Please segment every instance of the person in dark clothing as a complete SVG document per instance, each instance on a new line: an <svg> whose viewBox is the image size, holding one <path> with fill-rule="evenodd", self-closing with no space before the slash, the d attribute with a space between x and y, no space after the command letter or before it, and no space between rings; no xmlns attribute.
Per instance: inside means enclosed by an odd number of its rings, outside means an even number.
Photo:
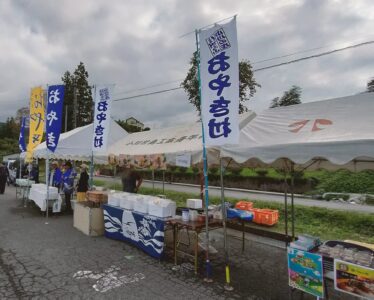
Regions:
<svg viewBox="0 0 374 300"><path fill-rule="evenodd" d="M83 164L81 164L80 168L81 170L80 177L77 184L77 201L84 201L86 197L86 192L88 191L89 187L89 176L87 172L87 165Z"/></svg>
<svg viewBox="0 0 374 300"><path fill-rule="evenodd" d="M39 168L38 164L33 164L32 167L30 174L30 179L35 181L35 183L39 183Z"/></svg>
<svg viewBox="0 0 374 300"><path fill-rule="evenodd" d="M0 164L0 194L4 194L5 190L5 188L7 180L7 174L5 166L2 164Z"/></svg>
<svg viewBox="0 0 374 300"><path fill-rule="evenodd" d="M133 165L130 165L130 167L124 170L123 174L122 175L122 181L123 191L126 192L133 193L137 193L142 183L142 179L139 173L136 172Z"/></svg>
<svg viewBox="0 0 374 300"><path fill-rule="evenodd" d="M65 199L66 209L68 213L72 213L71 201L71 197L74 191L74 179L76 175L75 171L72 169L72 165L70 161L65 162L65 170L62 176L63 190L63 191L65 195Z"/></svg>

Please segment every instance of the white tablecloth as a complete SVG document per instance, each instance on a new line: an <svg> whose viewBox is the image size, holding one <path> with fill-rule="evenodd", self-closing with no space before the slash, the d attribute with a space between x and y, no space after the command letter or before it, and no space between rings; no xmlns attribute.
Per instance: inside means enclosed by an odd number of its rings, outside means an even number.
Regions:
<svg viewBox="0 0 374 300"><path fill-rule="evenodd" d="M33 185L34 183L35 185L35 181L26 179L17 178L16 181L16 185L20 186L21 187L28 187Z"/></svg>
<svg viewBox="0 0 374 300"><path fill-rule="evenodd" d="M33 184L31 187L29 194L29 200L30 200L34 201L36 205L40 207L41 211L45 211L46 209L47 187L45 184ZM51 187L50 185L49 190L49 203L53 203L53 212L60 212L61 210L62 199L58 192L58 189L55 187Z"/></svg>

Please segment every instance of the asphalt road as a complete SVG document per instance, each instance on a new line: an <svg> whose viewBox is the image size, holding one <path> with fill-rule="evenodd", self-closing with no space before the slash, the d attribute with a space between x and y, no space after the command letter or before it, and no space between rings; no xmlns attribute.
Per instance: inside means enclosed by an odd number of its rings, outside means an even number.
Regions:
<svg viewBox="0 0 374 300"><path fill-rule="evenodd" d="M307 198L298 195L294 197L294 204L313 207L320 207L340 210L349 211L353 211L365 213L374 213L374 206L353 204L331 201L324 201ZM264 201L269 201L281 203L284 203L284 194L268 192L254 191L240 189L226 188L225 191L225 196L238 199L250 199ZM200 186L187 184L171 183L164 183L164 189L173 191L200 194ZM222 191L217 187L209 187L209 195L220 197ZM94 177L97 179L112 182L120 183L119 178L107 177ZM158 189L163 189L163 183L155 180L154 187ZM152 188L153 186L152 181L144 181L142 186ZM291 197L288 195L288 203L291 204Z"/></svg>
<svg viewBox="0 0 374 300"><path fill-rule="evenodd" d="M211 233L211 243L219 252L211 256L213 283L204 283L203 254L199 263L200 273L195 277L192 263L186 258L179 258L179 268L174 268L171 252L167 251L165 257L160 261L149 256L140 250L124 242L105 238L104 236L94 237L87 236L73 227L73 218L71 214L54 216L50 216L48 223L37 207L31 203L25 208L21 199L16 199L15 187L7 187L5 194L0 196L0 299L158 299L166 300L183 299L238 299L269 300L290 299L288 284L286 250L251 238L248 234L245 251L241 252L241 241L231 234L228 238L232 285L235 289L229 293L224 290L224 262L222 233L218 230ZM348 300L352 298L334 292L332 282L328 282L330 299ZM309 300L316 298L295 291L291 297L295 300L302 299ZM170 248L171 242L169 233L166 237L166 243Z"/></svg>

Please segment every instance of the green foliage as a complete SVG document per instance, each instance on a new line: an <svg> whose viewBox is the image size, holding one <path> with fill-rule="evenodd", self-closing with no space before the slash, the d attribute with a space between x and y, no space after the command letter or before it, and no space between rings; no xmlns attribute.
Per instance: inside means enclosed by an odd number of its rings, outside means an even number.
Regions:
<svg viewBox="0 0 374 300"><path fill-rule="evenodd" d="M369 81L368 80L367 87L367 92L374 92L374 78L370 78L372 79Z"/></svg>
<svg viewBox="0 0 374 300"><path fill-rule="evenodd" d="M140 127L128 124L125 120L116 120L117 124L119 125L125 130L129 133L139 132L142 131ZM147 126L143 131L147 131L150 130Z"/></svg>
<svg viewBox="0 0 374 300"><path fill-rule="evenodd" d="M292 86L289 90L284 92L283 96L281 98L277 97L273 99L270 108L274 108L276 107L293 105L302 103L301 102L301 88L297 86Z"/></svg>
<svg viewBox="0 0 374 300"><path fill-rule="evenodd" d="M6 155L16 153L20 152L19 151L18 144L18 140L5 137L6 138L0 138L0 154L1 160L4 155Z"/></svg>
<svg viewBox="0 0 374 300"><path fill-rule="evenodd" d="M325 176L317 187L318 190L325 192L348 193L374 193L374 171L351 172L346 170L342 170L335 172L330 172L329 176Z"/></svg>
<svg viewBox="0 0 374 300"><path fill-rule="evenodd" d="M76 126L78 127L86 125L92 123L93 119L93 103L91 87L88 82L89 75L85 68L84 64L81 61L72 75L69 71L65 72L62 78L62 82L65 84L64 110L63 118L62 123L62 127L65 128L65 118L66 106L68 111L67 118L67 131L73 129L73 125L74 111L76 114ZM74 93L76 93L77 106L74 110Z"/></svg>
<svg viewBox="0 0 374 300"><path fill-rule="evenodd" d="M16 122L16 120L12 117L6 119L8 120L4 123L0 124L0 138L5 138L14 139L18 140L19 136L20 128L20 124Z"/></svg>
<svg viewBox="0 0 374 300"><path fill-rule="evenodd" d="M244 60L239 63L239 95L240 99L239 108L239 113L245 112L248 110L244 103L254 96L257 87L261 87L256 81L254 77L251 64L248 60ZM197 63L198 61L197 52L195 51L190 61L190 68L184 80L181 85L184 89L188 95L189 102L195 106L196 110L200 113L200 98L199 93L198 72Z"/></svg>

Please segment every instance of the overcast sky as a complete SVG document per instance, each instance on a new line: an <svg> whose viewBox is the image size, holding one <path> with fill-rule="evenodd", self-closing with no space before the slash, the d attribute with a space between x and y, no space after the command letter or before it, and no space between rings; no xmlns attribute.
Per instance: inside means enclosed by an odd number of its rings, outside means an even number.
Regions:
<svg viewBox="0 0 374 300"><path fill-rule="evenodd" d="M80 61L84 62L89 75L89 84L116 83L115 99L179 86L189 67L189 60L195 48L195 36L192 34L179 38L186 33L236 14L239 49L239 59L246 59L252 62L254 69L359 43L374 40L374 1L346 0L342 1L316 0L303 1L291 0L225 0L184 1L168 0L147 1L143 0L124 1L86 0L39 1L0 0L0 121L15 115L16 109L28 105L30 89L34 86L60 83L62 74L68 70L73 72ZM302 87L302 101L307 102L354 94L364 91L368 80L374 76L374 44L366 46L254 73L256 80L262 86L247 106L257 112L267 108L274 97L280 96L293 85ZM118 120L133 116L152 128L188 122L196 119L196 114L183 89L170 92L124 101L115 102L112 114ZM295 53L303 53L261 63L254 63L262 60ZM303 52L315 48L319 50ZM143 89L155 85L159 86Z"/></svg>

